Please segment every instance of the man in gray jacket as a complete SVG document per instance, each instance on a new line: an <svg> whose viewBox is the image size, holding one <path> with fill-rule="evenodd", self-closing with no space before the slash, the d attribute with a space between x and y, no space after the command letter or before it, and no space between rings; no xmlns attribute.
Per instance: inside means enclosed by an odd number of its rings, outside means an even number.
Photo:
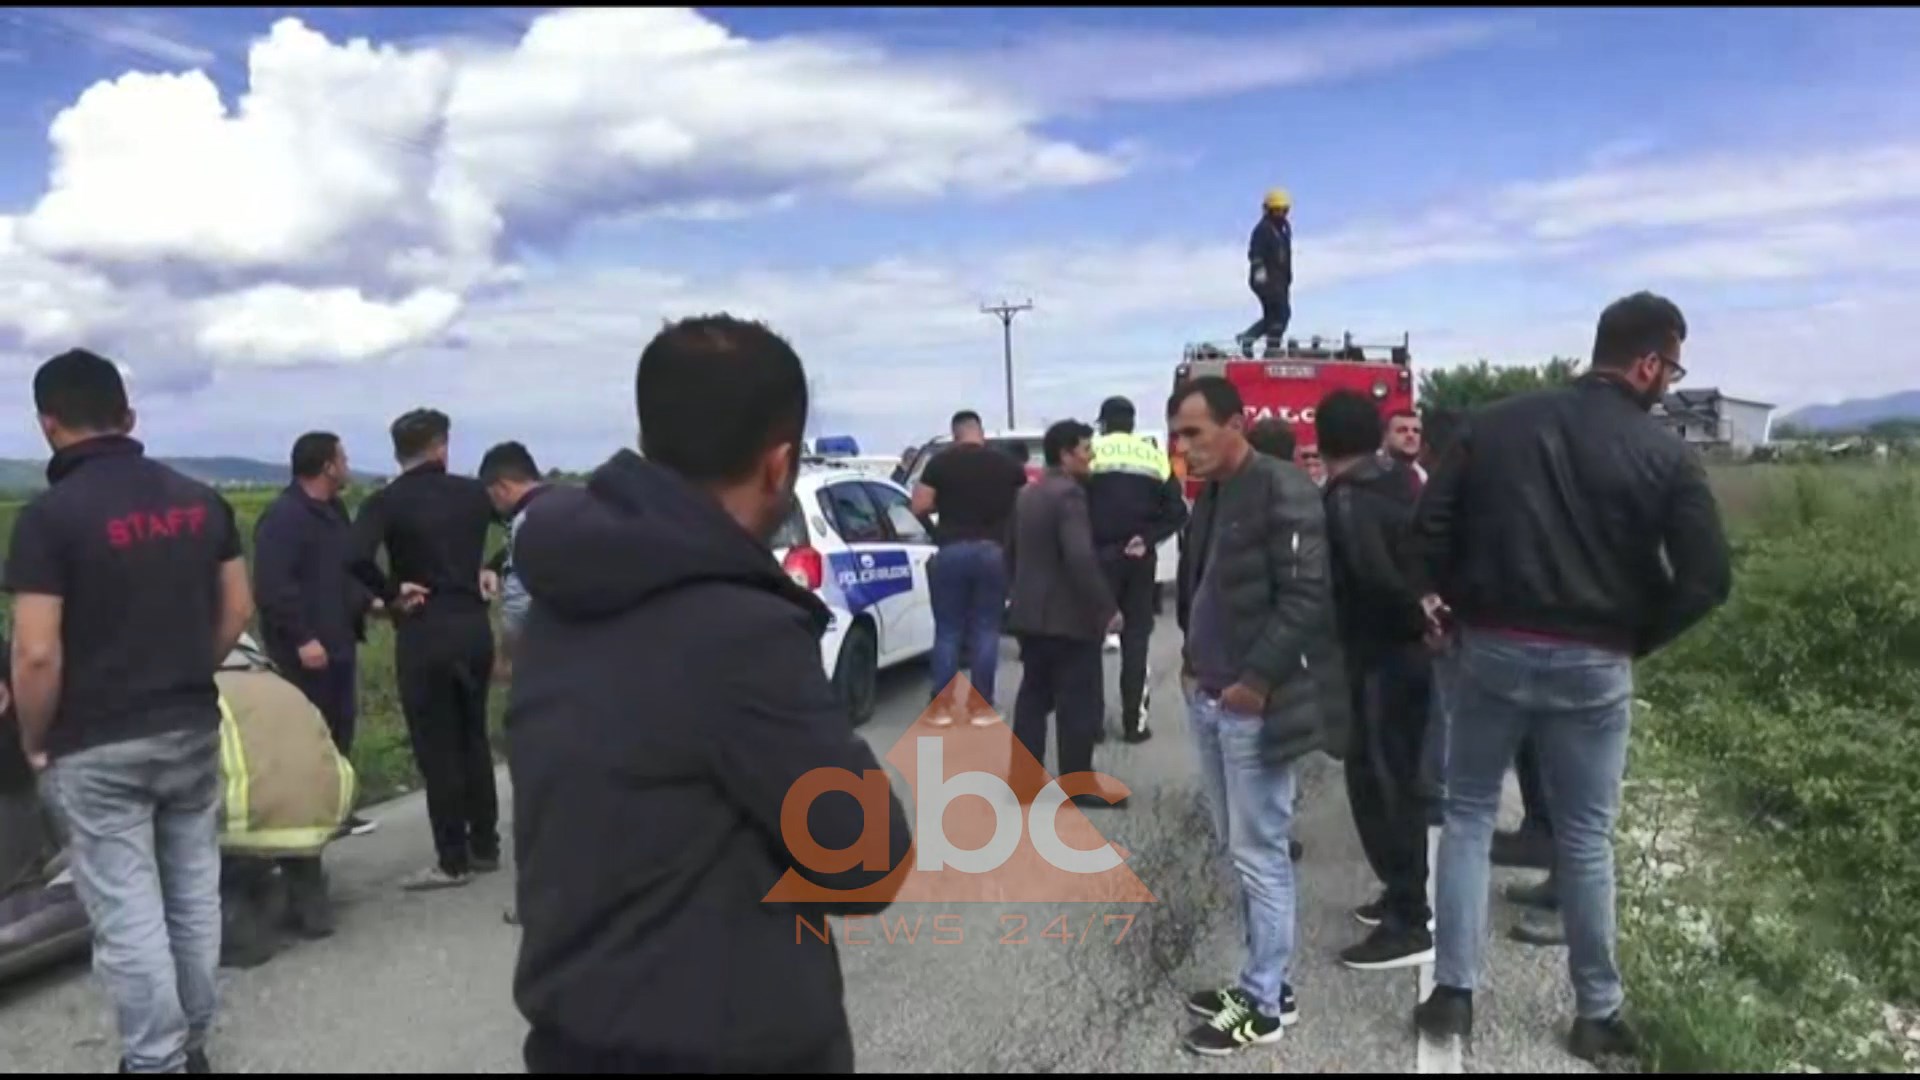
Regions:
<svg viewBox="0 0 1920 1080"><path fill-rule="evenodd" d="M1207 1020L1188 1035L1186 1046L1196 1053L1222 1057L1249 1046L1276 1043L1298 1010L1286 980L1294 942L1295 890L1288 849L1299 759L1315 750L1341 753L1349 706L1333 619L1323 507L1319 491L1299 467L1256 452L1246 439L1243 403L1236 389L1222 377L1203 377L1181 385L1169 402L1169 427L1186 451L1189 473L1208 482L1195 505L1182 548L1179 581L1179 621L1186 634L1183 678L1207 801L1222 854L1230 856L1243 889L1248 957L1235 986L1194 994L1187 1007Z"/></svg>
<svg viewBox="0 0 1920 1080"><path fill-rule="evenodd" d="M1021 645L1023 673L1014 712L1014 733L1038 762L1044 766L1048 714L1057 712L1057 777L1092 771L1093 742L1104 715L1104 677L1101 649L1106 634L1120 629L1118 609L1095 549L1084 482L1092 470L1092 428L1070 419L1051 425L1042 440L1047 472L1041 480L1022 489L1016 501L1006 554L1012 586L1008 625ZM1074 801L1084 806L1122 805L1125 796L1096 780L1097 794L1076 795Z"/></svg>

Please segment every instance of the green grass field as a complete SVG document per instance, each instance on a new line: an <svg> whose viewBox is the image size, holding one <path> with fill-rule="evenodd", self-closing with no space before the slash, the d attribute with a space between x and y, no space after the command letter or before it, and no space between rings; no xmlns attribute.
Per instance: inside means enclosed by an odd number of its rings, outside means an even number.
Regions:
<svg viewBox="0 0 1920 1080"><path fill-rule="evenodd" d="M361 801L369 804L419 786L397 692L394 667L392 627L387 621L376 619L369 624L368 640L360 648L360 716L352 758L360 779ZM222 492L233 506L249 560L255 523L279 489L241 489ZM16 517L23 501L0 502L0 556L10 544ZM489 704L497 739L505 702L505 685L496 684ZM11 600L0 596L0 616L10 626ZM496 528L489 537L489 553L504 541L504 533ZM357 507L361 492L349 493L349 507Z"/></svg>

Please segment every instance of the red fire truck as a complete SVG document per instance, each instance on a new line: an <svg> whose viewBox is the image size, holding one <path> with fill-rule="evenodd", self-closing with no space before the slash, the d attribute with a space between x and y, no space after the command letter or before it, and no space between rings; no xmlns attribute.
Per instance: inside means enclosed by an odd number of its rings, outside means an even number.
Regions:
<svg viewBox="0 0 1920 1080"><path fill-rule="evenodd" d="M1301 449L1313 448L1318 441L1313 424L1316 406L1332 391L1346 389L1366 394L1377 402L1384 416L1414 406L1414 385L1408 336L1392 345L1361 345L1349 333L1334 341L1314 336L1305 343L1290 339L1283 350L1269 350L1261 359L1248 358L1225 346L1204 343L1187 346L1174 378L1175 389L1191 379L1206 376L1224 376L1239 390L1249 425L1274 417L1291 424ZM1174 437L1172 465L1185 482L1189 500L1197 498L1201 483L1185 475L1185 454Z"/></svg>

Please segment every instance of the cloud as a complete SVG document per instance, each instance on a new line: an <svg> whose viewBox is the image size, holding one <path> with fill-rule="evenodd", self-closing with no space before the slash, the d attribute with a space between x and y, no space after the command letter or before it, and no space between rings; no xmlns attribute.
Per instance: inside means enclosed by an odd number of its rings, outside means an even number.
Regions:
<svg viewBox="0 0 1920 1080"><path fill-rule="evenodd" d="M943 62L953 70L977 72L1052 109L1077 110L1102 105L1178 102L1365 76L1456 52L1484 47L1511 36L1523 24L1510 19L1466 19L1410 24L1348 18L1308 30L1231 35L1078 28L1050 33L995 49L949 56Z"/></svg>
<svg viewBox="0 0 1920 1080"><path fill-rule="evenodd" d="M1755 226L1729 234L1703 236L1646 249L1615 263L1614 270L1619 277L1643 280L1729 282L1804 279L1839 273L1920 271L1920 217L1880 215L1858 219L1828 218Z"/></svg>
<svg viewBox="0 0 1920 1080"><path fill-rule="evenodd" d="M1547 240L1576 239L1612 228L1655 229L1774 219L1788 215L1868 209L1920 199L1920 144L1901 143L1841 149L1801 150L1769 156L1725 155L1671 164L1625 168L1604 168L1561 179L1515 185L1507 189L1495 208L1504 217L1525 222L1534 236Z"/></svg>
<svg viewBox="0 0 1920 1080"><path fill-rule="evenodd" d="M10 13L10 20L27 24L37 23L40 28L80 40L107 51L129 53L146 60L175 65L200 66L211 63L216 57L212 51L166 32L152 16L141 18L109 9L17 8Z"/></svg>
<svg viewBox="0 0 1920 1080"><path fill-rule="evenodd" d="M444 289L422 289L393 304L370 300L355 288L304 290L282 285L266 285L203 301L196 345L211 358L250 364L275 365L314 361L357 361L383 355L403 345L434 337L447 328L461 307L461 297Z"/></svg>

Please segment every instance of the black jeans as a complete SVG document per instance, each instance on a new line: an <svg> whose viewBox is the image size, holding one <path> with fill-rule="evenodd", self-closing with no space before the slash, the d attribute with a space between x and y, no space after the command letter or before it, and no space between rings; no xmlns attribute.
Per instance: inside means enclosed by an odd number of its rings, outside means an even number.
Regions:
<svg viewBox="0 0 1920 1080"><path fill-rule="evenodd" d="M1151 548L1143 558L1128 558L1120 548L1100 552L1103 568L1122 616L1120 685L1122 731L1131 732L1142 728L1142 704L1146 681L1148 652L1154 621L1154 583L1157 561Z"/></svg>
<svg viewBox="0 0 1920 1080"><path fill-rule="evenodd" d="M1427 900L1428 855L1427 801L1420 781L1431 688L1430 661L1421 645L1403 646L1361 667L1354 688L1355 719L1345 769L1350 806L1368 863L1385 888L1385 922L1405 928L1424 927L1431 914Z"/></svg>
<svg viewBox="0 0 1920 1080"><path fill-rule="evenodd" d="M1057 778L1091 770L1094 739L1104 717L1104 674L1101 656L1102 642L1025 634L1019 638L1023 668L1014 714L1014 732L1031 755L1044 767L1049 714L1058 713L1055 741L1058 766L1051 774Z"/></svg>
<svg viewBox="0 0 1920 1080"><path fill-rule="evenodd" d="M854 1054L850 1032L844 1027L823 1047L785 1061L737 1062L675 1058L587 1048L572 1044L557 1034L535 1026L528 1036L523 1051L529 1074L766 1073L854 1073Z"/></svg>
<svg viewBox="0 0 1920 1080"><path fill-rule="evenodd" d="M1551 838L1553 834L1536 742L1531 736L1522 740L1516 758L1516 774L1522 797L1525 816L1520 830L1533 832Z"/></svg>
<svg viewBox="0 0 1920 1080"><path fill-rule="evenodd" d="M1268 354L1279 352L1291 319L1290 292L1265 292L1255 289L1255 294L1261 303L1262 315L1241 336L1241 340L1249 348L1254 340L1265 337Z"/></svg>
<svg viewBox="0 0 1920 1080"><path fill-rule="evenodd" d="M300 689L324 717L335 744L342 755L349 757L357 726L357 655L351 648L339 654L329 649L329 663L326 668L316 671L303 668L297 654L275 649L269 656L282 675Z"/></svg>
<svg viewBox="0 0 1920 1080"><path fill-rule="evenodd" d="M441 867L451 874L469 871L472 858L498 859L500 852L497 793L487 722L487 705L494 655L491 627L484 613L460 613L424 616L404 624L396 640L396 663L401 704L407 722L416 764L426 788L428 814Z"/></svg>

